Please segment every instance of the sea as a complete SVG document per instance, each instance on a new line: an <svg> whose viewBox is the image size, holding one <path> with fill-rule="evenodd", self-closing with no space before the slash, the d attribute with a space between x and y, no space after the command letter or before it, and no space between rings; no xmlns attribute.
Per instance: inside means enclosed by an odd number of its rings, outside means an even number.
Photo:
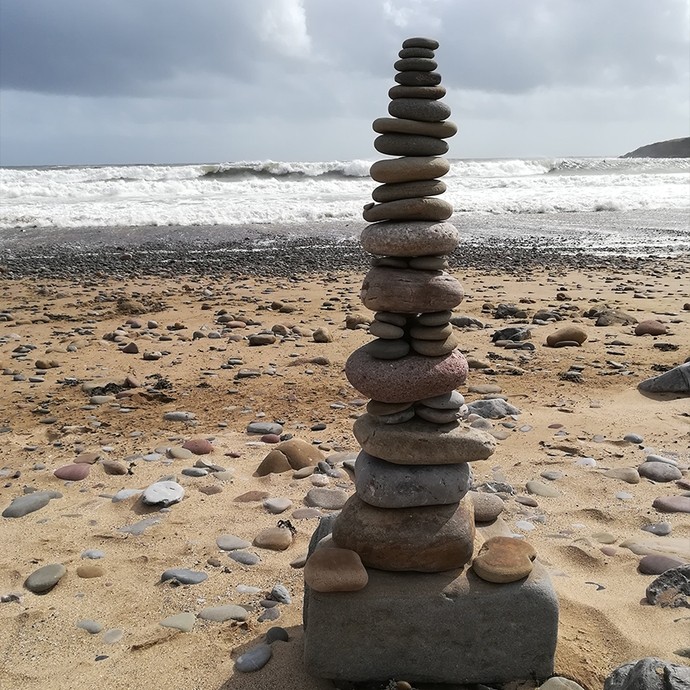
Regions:
<svg viewBox="0 0 690 690"><path fill-rule="evenodd" d="M376 184L368 175L372 160L310 162L250 161L173 165L97 165L0 168L0 248L59 243L80 244L159 241L162 237L207 241L259 237L264 244L275 237L323 234L335 241L353 239L364 225L360 214ZM508 241L527 236L558 244L567 251L611 252L631 255L690 256L690 159L614 158L587 158L545 159L452 159L450 172L443 178L448 188L443 198L454 205L452 220L468 242L478 243L499 237Z"/></svg>

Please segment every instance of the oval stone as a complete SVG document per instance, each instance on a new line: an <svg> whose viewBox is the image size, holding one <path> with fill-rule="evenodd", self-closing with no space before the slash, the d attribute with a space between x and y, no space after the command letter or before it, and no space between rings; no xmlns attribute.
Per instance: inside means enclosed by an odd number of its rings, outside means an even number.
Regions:
<svg viewBox="0 0 690 690"><path fill-rule="evenodd" d="M468 369L466 359L457 349L444 357L433 358L416 355L409 355L399 360L379 360L372 357L365 346L353 352L348 359L345 366L345 373L348 380L356 389L366 397L392 403L403 402L411 402L438 395L458 387L465 381ZM435 464L431 462L422 464Z"/></svg>
<svg viewBox="0 0 690 690"><path fill-rule="evenodd" d="M406 86L436 86L440 84L441 80L441 76L438 72L418 71L408 71L404 72L399 72L395 74L394 78L397 83ZM393 115L394 114L389 109L389 113ZM401 117L409 117L409 115L404 115Z"/></svg>
<svg viewBox="0 0 690 690"><path fill-rule="evenodd" d="M431 122L423 122L416 120L397 118L378 118L372 122L372 129L379 134L386 134L393 133L422 135L439 139L449 138L457 133L457 125L451 121Z"/></svg>
<svg viewBox="0 0 690 690"><path fill-rule="evenodd" d="M443 98L446 94L446 90L444 86L440 85L418 86L411 86L399 84L389 88L388 95L390 99L407 98L414 98L436 100Z"/></svg>
<svg viewBox="0 0 690 690"><path fill-rule="evenodd" d="M556 347L559 343L568 342L575 342L581 345L587 340L587 335L585 331L575 326L567 326L546 337L547 346Z"/></svg>
<svg viewBox="0 0 690 690"><path fill-rule="evenodd" d="M450 107L440 101L423 99L407 99L401 98L390 101L388 108L388 112L392 116L406 119L419 120L427 122L439 122L445 120L451 115L451 111ZM435 73L427 73L432 76ZM416 74L414 72L405 74Z"/></svg>
<svg viewBox="0 0 690 690"><path fill-rule="evenodd" d="M60 479L70 481L77 481L85 479L88 475L90 471L90 465L85 463L77 463L73 464L65 465L53 471L54 476Z"/></svg>
<svg viewBox="0 0 690 690"><path fill-rule="evenodd" d="M418 57L405 57L398 60L394 63L394 69L399 72L416 71L425 71L430 72L434 70L438 67L438 63L434 60L430 58Z"/></svg>
<svg viewBox="0 0 690 690"><path fill-rule="evenodd" d="M367 344L366 346L369 353L373 358L383 360L394 360L399 359L407 355L410 350L410 346L408 342L402 339L377 339Z"/></svg>
<svg viewBox="0 0 690 690"><path fill-rule="evenodd" d="M374 140L374 147L377 151L386 155L399 156L432 156L445 154L448 150L448 143L440 139L428 136L409 134L390 133L381 135Z"/></svg>
<svg viewBox="0 0 690 690"><path fill-rule="evenodd" d="M67 572L65 566L59 563L45 565L33 572L24 582L24 586L30 591L37 594L45 593L51 590Z"/></svg>
<svg viewBox="0 0 690 690"><path fill-rule="evenodd" d="M361 451L357 458L355 473L355 484L357 495L368 504L376 507L393 509L458 503L468 491L470 479L469 465L465 463L450 465L429 465L417 466L394 464L370 455L365 451Z"/></svg>
<svg viewBox="0 0 690 690"><path fill-rule="evenodd" d="M443 356L451 352L458 346L459 342L456 335L452 334L443 340L428 340L410 339L411 348L418 354L429 357L438 357Z"/></svg>
<svg viewBox="0 0 690 690"><path fill-rule="evenodd" d="M363 304L373 311L394 311L406 313L416 313L443 310L451 310L462 302L464 294L462 286L452 275L445 273L421 271L410 269L398 269L383 267L374 267L368 271L363 281L360 296Z"/></svg>
<svg viewBox="0 0 690 690"><path fill-rule="evenodd" d="M355 494L348 501L335 521L332 535L335 546L357 552L365 566L391 571L439 572L462 567L471 559L475 534L472 504L467 500L445 505L398 509L394 510L373 507L363 501Z"/></svg>
<svg viewBox="0 0 690 690"><path fill-rule="evenodd" d="M410 198L435 196L443 193L447 190L445 183L439 180L427 180L413 182L394 184L385 184L378 187L372 192L372 196L373 200L380 203Z"/></svg>
<svg viewBox="0 0 690 690"><path fill-rule="evenodd" d="M411 37L404 40L402 44L402 49L413 48L422 48L430 50L437 50L439 46L439 42L437 40L425 37Z"/></svg>
<svg viewBox="0 0 690 690"><path fill-rule="evenodd" d="M455 226L450 223L417 222L404 223L384 222L372 224L365 227L360 236L360 241L364 250L372 254L386 256L411 257L443 255L452 253L459 244L459 234ZM441 308L435 307L425 311L441 311Z"/></svg>
<svg viewBox="0 0 690 690"><path fill-rule="evenodd" d="M653 462L647 461L638 466L638 471L640 476L654 481L663 483L677 480L682 477L682 472L675 466L662 462Z"/></svg>
<svg viewBox="0 0 690 690"><path fill-rule="evenodd" d="M424 197L404 199L379 204L375 204L365 207L362 215L365 221L372 223L379 221L393 220L412 221L440 221L447 220L453 214L453 205L441 199Z"/></svg>
<svg viewBox="0 0 690 690"><path fill-rule="evenodd" d="M400 58L419 57L430 58L434 58L435 54L434 51L426 48L415 47L413 48L404 48L399 51L398 55Z"/></svg>
<svg viewBox="0 0 690 690"><path fill-rule="evenodd" d="M358 591L364 588L368 582L368 574L362 563L358 554L354 551L333 546L316 549L306 562L304 569L305 584L316 591L323 592Z"/></svg>
<svg viewBox="0 0 690 690"><path fill-rule="evenodd" d="M433 179L444 176L450 169L450 164L446 159L438 157L405 157L389 160L381 160L374 163L370 168L370 175L374 181L381 183L394 183Z"/></svg>

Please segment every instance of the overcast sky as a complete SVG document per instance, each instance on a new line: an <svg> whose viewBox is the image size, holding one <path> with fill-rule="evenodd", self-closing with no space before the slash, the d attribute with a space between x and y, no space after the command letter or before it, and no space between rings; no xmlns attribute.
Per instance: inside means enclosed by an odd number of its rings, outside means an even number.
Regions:
<svg viewBox="0 0 690 690"><path fill-rule="evenodd" d="M375 159L371 120L385 115L400 42L411 35L432 36L440 42L437 59L459 134L451 141L450 157L535 157L619 155L646 143L690 134L690 0L0 0L0 165L218 162L236 160L294 160Z"/></svg>

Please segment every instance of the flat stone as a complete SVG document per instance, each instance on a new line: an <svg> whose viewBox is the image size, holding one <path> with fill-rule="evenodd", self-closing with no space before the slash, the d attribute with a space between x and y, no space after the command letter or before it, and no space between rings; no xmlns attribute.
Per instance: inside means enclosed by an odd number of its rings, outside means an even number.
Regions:
<svg viewBox="0 0 690 690"><path fill-rule="evenodd" d="M493 522L503 511L505 507L504 501L497 495L484 492L470 491L469 495L474 507L474 515L475 523L484 523Z"/></svg>
<svg viewBox="0 0 690 690"><path fill-rule="evenodd" d="M318 592L307 587L305 591L304 660L307 671L315 677L346 681L368 682L372 679L404 678L415 683L465 684L487 682L487 668L493 685L512 682L517 679L544 678L552 676L558 625L558 602L546 570L538 562L526 579L498 586L482 580L470 569L433 574L399 573L370 569L368 586L357 592ZM400 631L412 631L414 644L410 644L410 636ZM472 621L467 625L459 625L457 621Z"/></svg>
<svg viewBox="0 0 690 690"><path fill-rule="evenodd" d="M388 113L393 117L416 120L427 122L439 122L447 119L451 114L451 109L446 104L436 100L399 98L389 102L388 109ZM415 78L410 84L410 79L397 80L399 75L396 75L396 81L404 85L413 85L418 83L421 85L434 85L433 80L429 80L422 78ZM410 75L415 73L405 73ZM431 72L430 75L435 73Z"/></svg>
<svg viewBox="0 0 690 690"><path fill-rule="evenodd" d="M674 513L690 513L690 496L663 496L655 499L652 504L655 509L661 512Z"/></svg>
<svg viewBox="0 0 690 690"><path fill-rule="evenodd" d="M417 340L442 341L446 340L453 332L453 328L450 323L446 323L438 326L428 326L416 325L411 327L409 331L410 338Z"/></svg>
<svg viewBox="0 0 690 690"><path fill-rule="evenodd" d="M219 549L226 551L230 551L247 548L252 545L250 542L234 535L228 534L223 534L216 538L216 543Z"/></svg>
<svg viewBox="0 0 690 690"><path fill-rule="evenodd" d="M205 608L200 611L198 615L199 619L217 622L224 622L229 620L242 621L247 620L249 613L246 609L238 605L231 604Z"/></svg>
<svg viewBox="0 0 690 690"><path fill-rule="evenodd" d="M420 340L411 338L409 342L414 352L420 355L428 357L440 357L451 353L459 345L459 341L455 335L451 334L445 339L441 341L433 340Z"/></svg>
<svg viewBox="0 0 690 690"><path fill-rule="evenodd" d="M640 573L650 575L659 575L670 569L679 567L686 564L682 560L670 556L666 556L659 554L649 554L642 557L638 564L638 569Z"/></svg>
<svg viewBox="0 0 690 690"><path fill-rule="evenodd" d="M290 508L293 504L289 498L281 497L274 498L269 498L263 501L263 506L272 514L281 514Z"/></svg>
<svg viewBox="0 0 690 690"><path fill-rule="evenodd" d="M531 480L526 483L526 487L529 493L535 494L544 497L556 498L561 496L561 493L555 488L538 480Z"/></svg>
<svg viewBox="0 0 690 690"><path fill-rule="evenodd" d="M128 469L123 463L113 460L105 459L101 462L101 466L105 474L113 476L123 476L128 474Z"/></svg>
<svg viewBox="0 0 690 690"><path fill-rule="evenodd" d="M640 481L640 475L636 468L613 468L604 472L604 477L618 479L630 484L638 484Z"/></svg>
<svg viewBox="0 0 690 690"><path fill-rule="evenodd" d="M195 419L196 415L193 413L185 411L172 411L164 414L164 418L166 421L181 422L189 422Z"/></svg>
<svg viewBox="0 0 690 690"><path fill-rule="evenodd" d="M376 161L370 168L370 175L373 180L380 183L396 183L435 179L444 176L450 169L450 164L445 158L437 157L404 157L391 160L387 159Z"/></svg>
<svg viewBox="0 0 690 690"><path fill-rule="evenodd" d="M641 526L641 529L645 531L649 532L658 536L665 536L669 535L672 531L672 525L668 522L660 522Z"/></svg>
<svg viewBox="0 0 690 690"><path fill-rule="evenodd" d="M8 507L2 512L2 517L11 518L19 518L36 511L48 505L52 497L51 492L33 492L33 493L16 497L12 501Z"/></svg>
<svg viewBox="0 0 690 690"><path fill-rule="evenodd" d="M657 320L652 319L650 320L645 320L638 323L635 327L634 332L636 336L645 335L651 335L655 336L667 334L667 326Z"/></svg>
<svg viewBox="0 0 690 690"><path fill-rule="evenodd" d="M434 196L442 194L446 191L446 185L443 181L434 179L435 180L424 180L394 184L384 184L374 189L372 193L372 199L376 202L383 203L403 199Z"/></svg>
<svg viewBox="0 0 690 690"><path fill-rule="evenodd" d="M106 574L104 568L99 565L89 564L85 564L77 567L76 572L78 577L86 579L96 578L101 577Z"/></svg>
<svg viewBox="0 0 690 690"><path fill-rule="evenodd" d="M283 433L283 427L279 424L271 422L261 422L255 421L248 424L245 431L250 434L264 435L267 434L275 434L279 435Z"/></svg>
<svg viewBox="0 0 690 690"><path fill-rule="evenodd" d="M461 567L471 559L474 539L474 523L471 502L464 500L457 504L399 509L383 509L370 506L355 495L350 497L334 523L333 540L336 546L357 552L365 566L395 571L437 572Z"/></svg>
<svg viewBox="0 0 690 690"><path fill-rule="evenodd" d="M422 98L434 100L438 100L442 98L446 95L446 89L442 84L417 86L399 85L397 84L389 89L388 93L389 99L408 98ZM433 124L441 124L439 123L430 123Z"/></svg>
<svg viewBox="0 0 690 690"><path fill-rule="evenodd" d="M308 506L331 510L339 510L344 506L348 496L346 492L340 489L332 489L317 487L309 490L306 495L305 502Z"/></svg>
<svg viewBox="0 0 690 690"><path fill-rule="evenodd" d="M200 438L196 438L194 439L189 439L183 443L182 448L187 450L196 455L204 455L212 453L214 451L214 447L212 443L206 439Z"/></svg>
<svg viewBox="0 0 690 690"><path fill-rule="evenodd" d="M454 423L459 419L461 413L457 410L440 410L417 404L414 409L415 415L424 421L438 425L446 425Z"/></svg>
<svg viewBox="0 0 690 690"><path fill-rule="evenodd" d="M417 70L409 70L411 71L398 72L393 76L397 83L407 86L435 86L440 84L442 77L438 72ZM410 109L406 109L405 116L411 119L413 114ZM441 112L437 111L436 115L441 115ZM388 114L393 114L390 109ZM434 119L428 121L436 121L436 117Z"/></svg>
<svg viewBox="0 0 690 690"><path fill-rule="evenodd" d="M369 333L373 336L384 339L397 339L402 338L405 334L404 329L396 325L375 320L371 322L369 329Z"/></svg>
<svg viewBox="0 0 690 690"><path fill-rule="evenodd" d="M374 148L381 153L394 156L433 156L445 154L448 150L448 143L438 138L416 134L400 133L386 133L375 138L374 143Z"/></svg>
<svg viewBox="0 0 690 690"><path fill-rule="evenodd" d="M198 584L206 580L208 577L207 573L200 571L194 571L190 569L182 568L173 568L167 570L162 573L161 578L162 582L174 580L183 585L189 585Z"/></svg>
<svg viewBox="0 0 690 690"><path fill-rule="evenodd" d="M408 71L434 71L438 66L437 62L430 58L411 56L397 60L394 64L394 69L401 72Z"/></svg>
<svg viewBox="0 0 690 690"><path fill-rule="evenodd" d="M652 462L646 461L637 468L640 476L657 482L664 483L681 479L682 475L681 471L676 467L667 463L661 462Z"/></svg>
<svg viewBox="0 0 690 690"><path fill-rule="evenodd" d="M371 224L380 221L444 221L451 217L453 210L452 205L444 200L436 197L423 197L403 199L377 204L368 204L363 211L363 219Z"/></svg>
<svg viewBox="0 0 690 690"><path fill-rule="evenodd" d="M387 118L378 118L373 121L372 128L376 133L383 134L394 133L420 135L442 139L454 136L457 132L457 125L451 121L435 122L424 122L416 120L385 117ZM392 154L395 155L408 155L406 154ZM437 155L435 154L421 154L424 155Z"/></svg>
<svg viewBox="0 0 690 690"><path fill-rule="evenodd" d="M443 256L433 256L410 257L408 261L408 267L414 269L418 270L441 271L445 271L449 269L449 265L447 257Z"/></svg>
<svg viewBox="0 0 690 690"><path fill-rule="evenodd" d="M183 487L175 481L160 481L152 484L143 491L142 500L144 504L148 505L166 507L174 504L182 500L185 492Z"/></svg>
<svg viewBox="0 0 690 690"><path fill-rule="evenodd" d="M251 490L246 492L235 497L234 501L241 503L246 503L262 501L269 497L270 494L268 492L260 490Z"/></svg>
<svg viewBox="0 0 690 690"><path fill-rule="evenodd" d="M508 416L520 414L520 410L501 398L495 398L491 399L481 399L468 403L468 414L476 414L486 419L500 419Z"/></svg>
<svg viewBox="0 0 690 690"><path fill-rule="evenodd" d="M690 565L682 565L665 571L646 587L646 598L649 604L654 605L659 605L663 607L686 607L690 606Z"/></svg>
<svg viewBox="0 0 690 690"><path fill-rule="evenodd" d="M161 626L178 630L182 632L191 632L196 621L196 616L192 613L185 612L173 615L166 618L159 623Z"/></svg>
<svg viewBox="0 0 690 690"><path fill-rule="evenodd" d="M362 563L358 554L351 550L331 546L327 548L317 548L308 559L304 567L304 574L305 584L313 590L321 592L345 592L358 591L364 588L368 582L368 574Z"/></svg>
<svg viewBox="0 0 690 690"><path fill-rule="evenodd" d="M467 463L448 465L406 465L396 464L371 456L365 451L361 451L357 458L355 483L357 494L365 503L380 508L404 508L447 504L459 502L468 491L470 480L470 471Z"/></svg>
<svg viewBox="0 0 690 690"><path fill-rule="evenodd" d="M34 571L24 582L24 587L35 594L42 594L52 590L67 572L65 566L59 563L44 566Z"/></svg>
<svg viewBox="0 0 690 690"><path fill-rule="evenodd" d="M369 355L375 359L388 360L394 360L406 356L410 351L410 346L407 341L400 339L393 340L381 339L371 341L366 345Z"/></svg>
<svg viewBox="0 0 690 690"><path fill-rule="evenodd" d="M440 410L458 410L463 406L465 401L463 395L454 390L447 393L421 400L419 402L427 407Z"/></svg>
<svg viewBox="0 0 690 690"><path fill-rule="evenodd" d="M420 355L409 355L401 359L393 360L379 360L372 357L366 345L354 351L346 361L345 374L351 385L366 397L392 403L403 402L412 402L445 393L458 387L465 381L468 370L466 359L458 349L442 357L427 357Z"/></svg>
<svg viewBox="0 0 690 690"><path fill-rule="evenodd" d="M236 659L234 667L236 671L244 673L256 672L263 668L272 657L272 647L268 644L261 643L245 652Z"/></svg>
<svg viewBox="0 0 690 690"><path fill-rule="evenodd" d="M243 565L252 566L258 564L261 560L258 555L251 552L241 550L232 551L229 555L231 559Z"/></svg>
<svg viewBox="0 0 690 690"><path fill-rule="evenodd" d="M84 630L90 634L96 634L100 633L103 629L103 624L94 620L90 619L82 619L76 622L76 627Z"/></svg>
<svg viewBox="0 0 690 690"><path fill-rule="evenodd" d="M53 474L57 478L69 481L77 481L85 479L88 475L90 471L90 465L83 463L75 463L73 464L65 465L55 470Z"/></svg>
<svg viewBox="0 0 690 690"><path fill-rule="evenodd" d="M536 550L525 540L508 537L498 536L485 541L478 554L473 560L472 567L475 573L485 581L497 583L509 583L527 577L533 568L533 562L536 557Z"/></svg>
<svg viewBox="0 0 690 690"><path fill-rule="evenodd" d="M118 531L122 533L138 536L142 534L150 527L160 523L160 518L146 518L135 523L121 528Z"/></svg>
<svg viewBox="0 0 690 690"><path fill-rule="evenodd" d="M580 345L584 343L587 338L587 333L582 329L575 326L568 326L560 329L546 338L546 342L549 347L557 347L559 343L566 342L574 342Z"/></svg>
<svg viewBox="0 0 690 690"><path fill-rule="evenodd" d="M168 455L175 459L183 459L181 460L191 459L194 455L191 450L186 449L188 448L179 447L175 446L168 449Z"/></svg>
<svg viewBox="0 0 690 690"><path fill-rule="evenodd" d="M285 550L291 546L293 541L292 533L286 528L273 527L262 530L254 539L253 544L258 547L271 550L280 551Z"/></svg>
<svg viewBox="0 0 690 690"><path fill-rule="evenodd" d="M645 392L660 393L675 393L685 395L690 394L690 362L687 362L657 376L644 380L638 384L638 389Z"/></svg>
<svg viewBox="0 0 690 690"><path fill-rule="evenodd" d="M486 459L492 455L496 446L496 441L492 436L481 430L464 428L458 424L443 426L439 426L417 419L393 426L381 424L371 414L363 414L353 424L354 435L363 450L370 455L393 463L407 465L441 465L463 463Z"/></svg>
<svg viewBox="0 0 690 690"><path fill-rule="evenodd" d="M604 690L690 690L690 667L686 665L678 665L652 656L624 664L615 669L604 681Z"/></svg>

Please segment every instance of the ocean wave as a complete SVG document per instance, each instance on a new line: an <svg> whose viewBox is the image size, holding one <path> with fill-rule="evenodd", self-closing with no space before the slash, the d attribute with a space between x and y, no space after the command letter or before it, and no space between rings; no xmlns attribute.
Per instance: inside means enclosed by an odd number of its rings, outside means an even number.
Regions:
<svg viewBox="0 0 690 690"><path fill-rule="evenodd" d="M231 179L250 176L263 177L296 178L345 177L345 178L368 177L371 162L358 159L349 161L315 162L293 162L267 161L249 162L241 161L202 166L202 172L201 177L216 179L225 178Z"/></svg>

